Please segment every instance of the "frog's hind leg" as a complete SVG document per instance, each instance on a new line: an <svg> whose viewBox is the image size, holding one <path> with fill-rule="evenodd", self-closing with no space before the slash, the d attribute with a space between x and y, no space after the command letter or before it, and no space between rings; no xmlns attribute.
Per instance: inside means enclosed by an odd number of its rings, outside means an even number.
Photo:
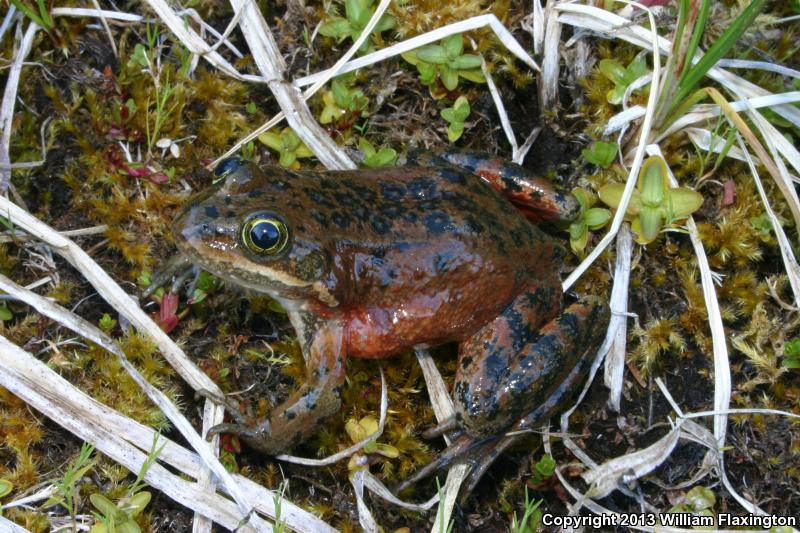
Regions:
<svg viewBox="0 0 800 533"><path fill-rule="evenodd" d="M536 300L528 293L517 298L504 313L461 345L454 394L457 424L464 430L439 457L400 486L404 488L448 465L455 460L465 460L472 465L470 475L462 492L462 498L468 494L495 459L520 436L511 433L537 426L550 418L579 386L589 369L593 355L603 338L609 319L608 306L598 297L588 297L570 306L538 330Z"/></svg>
<svg viewBox="0 0 800 533"><path fill-rule="evenodd" d="M557 189L552 182L534 175L522 166L487 155L465 153L454 151L445 151L436 157L452 165L466 170L481 177L492 187L504 196L532 221L572 221L579 215L580 207L575 197L568 193Z"/></svg>

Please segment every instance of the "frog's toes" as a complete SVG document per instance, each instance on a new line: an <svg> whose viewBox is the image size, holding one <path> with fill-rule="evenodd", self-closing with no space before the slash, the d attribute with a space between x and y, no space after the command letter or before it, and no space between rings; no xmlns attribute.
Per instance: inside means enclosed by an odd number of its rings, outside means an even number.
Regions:
<svg viewBox="0 0 800 533"><path fill-rule="evenodd" d="M270 424L266 419L257 424L235 423L224 423L214 426L208 430L207 434L211 436L223 433L228 433L240 436L249 439L262 439L270 436Z"/></svg>

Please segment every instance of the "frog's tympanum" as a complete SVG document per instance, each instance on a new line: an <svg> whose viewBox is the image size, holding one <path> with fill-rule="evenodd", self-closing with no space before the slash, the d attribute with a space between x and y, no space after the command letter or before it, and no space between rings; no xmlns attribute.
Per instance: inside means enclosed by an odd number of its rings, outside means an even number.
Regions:
<svg viewBox="0 0 800 533"><path fill-rule="evenodd" d="M490 462L509 442L496 436L540 424L584 377L590 353L599 345L608 323L608 307L598 298L588 297L563 309L560 278L562 247L529 220L568 220L577 216L578 204L572 196L557 192L549 182L532 177L521 167L471 155L445 153L408 166L356 171L321 172L263 168L234 159L224 161L215 171L220 182L194 200L175 221L174 232L182 252L195 264L239 286L269 295L287 310L305 356L308 377L297 392L273 410L267 420L251 421L233 412L238 423L221 425L214 429L241 434L252 447L277 455L312 434L324 418L339 410L347 357L384 358L410 347L426 347L451 342L460 343L453 395L456 417L445 428L461 438L452 447L459 452L481 445Z"/></svg>

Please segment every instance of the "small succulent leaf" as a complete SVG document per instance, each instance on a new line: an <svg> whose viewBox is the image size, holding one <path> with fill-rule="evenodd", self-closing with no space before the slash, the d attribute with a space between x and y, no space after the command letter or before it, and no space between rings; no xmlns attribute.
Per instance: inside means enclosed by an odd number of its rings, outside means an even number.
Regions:
<svg viewBox="0 0 800 533"><path fill-rule="evenodd" d="M430 63L421 62L416 65L418 71L420 75L420 80L423 85L431 85L435 81L436 77L437 70L435 65Z"/></svg>
<svg viewBox="0 0 800 533"><path fill-rule="evenodd" d="M613 162L617 155L618 151L618 144L615 142L609 142L597 141L582 151L583 157L590 163L601 167L602 168L607 168Z"/></svg>
<svg viewBox="0 0 800 533"><path fill-rule="evenodd" d="M449 141L452 143L458 140L462 136L464 129L464 123L455 123L448 126L447 130L448 136Z"/></svg>
<svg viewBox="0 0 800 533"><path fill-rule="evenodd" d="M258 135L258 140L273 150L280 151L282 148L281 138L280 135L271 131L269 131Z"/></svg>
<svg viewBox="0 0 800 533"><path fill-rule="evenodd" d="M116 516L120 511L116 505L104 495L99 493L92 493L89 498L93 506L99 510L102 516L109 517Z"/></svg>
<svg viewBox="0 0 800 533"><path fill-rule="evenodd" d="M142 512L151 500L151 493L147 491L142 491L132 496L124 507L126 514L131 517L136 516Z"/></svg>
<svg viewBox="0 0 800 533"><path fill-rule="evenodd" d="M602 75L616 84L622 81L625 75L625 69L620 62L614 59L604 59L599 62L599 69Z"/></svg>
<svg viewBox="0 0 800 533"><path fill-rule="evenodd" d="M295 151L300 146L301 142L300 138L296 134L292 129L288 128L284 128L281 133L281 139L283 148L290 151Z"/></svg>
<svg viewBox="0 0 800 533"><path fill-rule="evenodd" d="M393 16L387 14L382 16L375 28L374 32L379 33L394 28L396 25L396 21Z"/></svg>
<svg viewBox="0 0 800 533"><path fill-rule="evenodd" d="M365 158L364 163L367 166L372 168L377 167L390 166L394 164L397 158L397 154L395 150L391 148L383 148L375 154Z"/></svg>
<svg viewBox="0 0 800 533"><path fill-rule="evenodd" d="M13 319L13 314L11 310L5 304L1 304L3 305L0 305L0 320L5 321L9 321Z"/></svg>
<svg viewBox="0 0 800 533"><path fill-rule="evenodd" d="M280 152L279 164L282 166L287 168L292 166L296 161L297 158L294 152L284 150Z"/></svg>
<svg viewBox="0 0 800 533"><path fill-rule="evenodd" d="M441 65L447 63L447 56L444 48L439 45L427 45L417 50L416 56L420 60L429 63Z"/></svg>
<svg viewBox="0 0 800 533"><path fill-rule="evenodd" d="M458 121L456 117L456 111L452 108L445 108L440 111L441 116L449 123L453 123Z"/></svg>
<svg viewBox="0 0 800 533"><path fill-rule="evenodd" d="M443 84L447 90L452 91L456 89L458 85L458 81L459 75L457 70L451 69L445 65L440 65L439 68L440 75Z"/></svg>
<svg viewBox="0 0 800 533"><path fill-rule="evenodd" d="M115 528L115 533L141 533L141 530L138 525L135 521L129 519L118 524Z"/></svg>
<svg viewBox="0 0 800 533"><path fill-rule="evenodd" d="M585 223L575 222L570 225L570 247L574 252L579 254L583 252L588 242L589 233Z"/></svg>
<svg viewBox="0 0 800 533"><path fill-rule="evenodd" d="M13 484L9 481L4 479L0 479L0 498L1 498L9 494L13 489Z"/></svg>
<svg viewBox="0 0 800 533"><path fill-rule="evenodd" d="M376 154L376 149L366 138L362 137L358 141L359 148L365 156L365 158L373 156Z"/></svg>
<svg viewBox="0 0 800 533"><path fill-rule="evenodd" d="M363 427L359 423L359 422L353 419L349 419L345 425L345 430L348 435L353 443L357 443L367 437L367 433L365 432Z"/></svg>
<svg viewBox="0 0 800 533"><path fill-rule="evenodd" d="M456 34L448 37L442 40L441 44L449 58L455 58L460 55L463 50L463 36L460 34Z"/></svg>
<svg viewBox="0 0 800 533"><path fill-rule="evenodd" d="M388 444L376 443L376 452L386 457L391 459L399 457L399 450L393 446Z"/></svg>
<svg viewBox="0 0 800 533"><path fill-rule="evenodd" d="M595 200L589 192L582 188L578 187L573 188L571 192L578 202L580 206L580 210L584 211L593 205Z"/></svg>
<svg viewBox="0 0 800 533"><path fill-rule="evenodd" d="M347 19L352 22L359 20L361 17L363 12L368 12L369 10L364 7L363 3L359 0L345 0L345 15Z"/></svg>
<svg viewBox="0 0 800 533"><path fill-rule="evenodd" d="M691 189L684 187L679 187L668 190L668 197L665 202L665 206L670 214L672 219L678 220L686 218L699 209L704 200L702 195Z"/></svg>
<svg viewBox="0 0 800 533"><path fill-rule="evenodd" d="M466 97L462 95L455 101L453 107L455 119L460 122L465 121L468 117L470 113L470 107L469 102Z"/></svg>
<svg viewBox="0 0 800 533"><path fill-rule="evenodd" d="M420 61L417 55L417 50L412 50L401 54L401 56L404 60L413 65L417 65Z"/></svg>
<svg viewBox="0 0 800 533"><path fill-rule="evenodd" d="M712 508L715 504L716 499L714 493L706 487L698 485L693 488L686 494L686 498L689 504L694 511L699 511Z"/></svg>
<svg viewBox="0 0 800 533"><path fill-rule="evenodd" d="M587 232L588 228L584 220L579 220L570 224L569 229L570 239L579 239Z"/></svg>
<svg viewBox="0 0 800 533"><path fill-rule="evenodd" d="M353 25L358 31L358 34L354 36L354 42L363 31L363 30L367 25L373 14L373 10L365 9L361 11L359 17L355 21Z"/></svg>
<svg viewBox="0 0 800 533"><path fill-rule="evenodd" d="M459 70L459 76L470 81L474 83L486 83L486 78L484 74L481 69L475 69L465 70L461 69L463 70Z"/></svg>
<svg viewBox="0 0 800 533"><path fill-rule="evenodd" d="M447 64L452 68L458 70L464 70L479 69L481 66L481 60L480 56L471 54L465 54L454 58Z"/></svg>
<svg viewBox="0 0 800 533"><path fill-rule="evenodd" d="M605 225L611 217L611 214L609 210L602 208L590 208L584 212L584 220L587 226L592 230L597 230Z"/></svg>
<svg viewBox="0 0 800 533"><path fill-rule="evenodd" d="M313 156L314 154L305 144L301 144L295 151L296 157L301 158L307 158Z"/></svg>
<svg viewBox="0 0 800 533"><path fill-rule="evenodd" d="M637 187L639 188L642 205L655 208L661 205L665 197L668 186L667 171L665 162L660 157L654 156L645 160L642 166L638 179Z"/></svg>
<svg viewBox="0 0 800 533"><path fill-rule="evenodd" d="M647 73L647 65L645 56L640 56L631 62L625 70L623 81L626 88L629 85Z"/></svg>
<svg viewBox="0 0 800 533"><path fill-rule="evenodd" d="M619 207L624 191L625 185L621 183L608 183L600 188L598 191L598 195L601 201L607 205L614 208Z"/></svg>
<svg viewBox="0 0 800 533"><path fill-rule="evenodd" d="M638 218L640 220L641 230L641 238L647 243L652 242L658 235L663 225L663 218L661 209L657 207L651 207L643 205Z"/></svg>
<svg viewBox="0 0 800 533"><path fill-rule="evenodd" d="M350 92L344 82L340 80L336 79L332 83L331 91L333 96L334 101L340 108L345 108L349 105L350 101Z"/></svg>
<svg viewBox="0 0 800 533"><path fill-rule="evenodd" d="M378 420L373 417L368 415L362 418L359 423L364 430L365 437L375 433L378 430L379 426Z"/></svg>
<svg viewBox="0 0 800 533"><path fill-rule="evenodd" d="M339 43L351 33L351 26L349 21L343 18L335 17L328 22L320 26L319 33L324 36L336 39Z"/></svg>

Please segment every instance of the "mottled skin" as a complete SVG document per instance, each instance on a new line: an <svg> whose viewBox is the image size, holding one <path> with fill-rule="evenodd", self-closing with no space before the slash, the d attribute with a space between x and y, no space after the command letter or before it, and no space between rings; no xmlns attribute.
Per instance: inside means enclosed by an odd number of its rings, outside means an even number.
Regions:
<svg viewBox="0 0 800 533"><path fill-rule="evenodd" d="M294 443L311 435L323 418L338 410L346 357L384 358L404 348L431 346L449 342L461 343L454 391L456 423L469 443L486 440L510 429L527 427L549 416L560 399L581 379L589 350L598 345L608 322L608 308L596 298L573 304L562 313L562 292L559 278L561 247L527 219L563 220L575 217L577 205L573 197L556 192L549 183L529 176L521 167L461 153L418 157L414 166L343 172L294 172L279 168L263 168L229 159L216 171L226 178L194 200L175 221L174 232L182 252L200 267L237 284L272 296L284 305L297 332L307 364L307 380L295 394L274 409L267 421L223 425L217 429L239 433L252 445L271 454L282 453ZM239 228L255 213L280 219L289 230L289 242L281 252L271 255L255 253L246 247ZM558 387L565 379L571 387Z"/></svg>

